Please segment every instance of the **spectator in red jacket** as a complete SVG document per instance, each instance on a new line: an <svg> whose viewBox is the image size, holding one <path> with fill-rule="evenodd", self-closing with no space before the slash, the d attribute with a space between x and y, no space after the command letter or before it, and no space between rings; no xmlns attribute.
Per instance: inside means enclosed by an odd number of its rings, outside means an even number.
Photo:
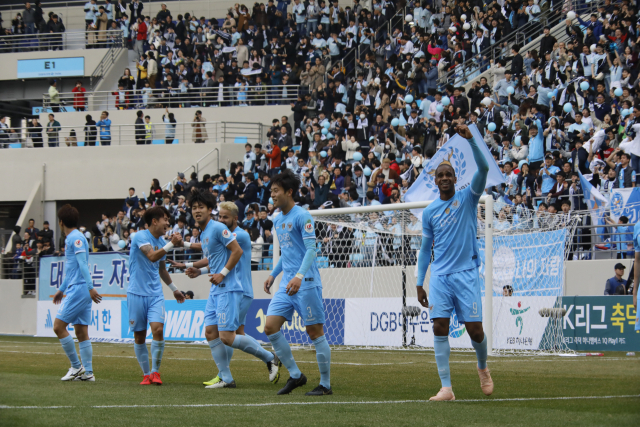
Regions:
<svg viewBox="0 0 640 427"><path fill-rule="evenodd" d="M86 107L86 99L85 95L86 89L82 87L82 82L77 80L76 85L72 90L73 95L74 94L73 102L73 106L76 111L85 111Z"/></svg>
<svg viewBox="0 0 640 427"><path fill-rule="evenodd" d="M268 160L268 168L267 173L271 176L278 174L280 172L281 162L281 151L277 144L273 144L271 150L269 151L262 149L261 153L265 155Z"/></svg>

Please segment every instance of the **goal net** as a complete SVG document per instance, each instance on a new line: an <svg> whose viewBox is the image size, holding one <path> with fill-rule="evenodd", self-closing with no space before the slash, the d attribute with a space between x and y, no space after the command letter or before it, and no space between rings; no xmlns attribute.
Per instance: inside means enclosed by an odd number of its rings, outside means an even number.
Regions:
<svg viewBox="0 0 640 427"><path fill-rule="evenodd" d="M311 211L316 224L317 264L321 273L325 311L325 333L330 344L354 348L378 347L420 349L433 348L433 329L428 310L419 305L416 295L417 259L422 237L421 211L429 202ZM493 348L493 353L552 353L569 352L562 335L561 299L564 283L564 261L570 249L576 222L572 217L549 214L540 214L483 198L478 209L478 240L481 262L479 273L482 285L484 328ZM452 349L471 349L471 343L464 326L453 312L450 321L449 339ZM296 313L292 321L284 325L283 330L290 343L309 344L302 317ZM493 293L486 298L484 290L486 264L493 264L492 284ZM485 248L493 245L492 256L485 261ZM491 214L488 219L484 213L488 208ZM429 271L424 286L428 289ZM492 225L487 234L487 223Z"/></svg>

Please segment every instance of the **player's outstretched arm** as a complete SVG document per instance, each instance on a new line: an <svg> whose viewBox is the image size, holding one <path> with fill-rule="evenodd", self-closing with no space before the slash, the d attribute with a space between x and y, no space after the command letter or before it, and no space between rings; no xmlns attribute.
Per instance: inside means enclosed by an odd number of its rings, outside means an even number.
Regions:
<svg viewBox="0 0 640 427"><path fill-rule="evenodd" d="M166 265L165 261L161 261L159 267L159 274L162 280L172 291L176 299L179 303L183 303L185 299L184 295L177 288L172 282L172 280L169 274L166 269Z"/></svg>
<svg viewBox="0 0 640 427"><path fill-rule="evenodd" d="M467 139L471 147L475 161L477 165L477 170L472 179L471 188L475 194L481 195L485 189L489 169L489 165L484 155L467 126L463 125L459 125L456 129L457 133L466 139Z"/></svg>
<svg viewBox="0 0 640 427"><path fill-rule="evenodd" d="M423 286L426 275L431 259L431 250L433 243L433 237L427 237L423 236L421 247L418 258L417 294L419 303L424 307L428 309L428 303L426 291L424 290Z"/></svg>
<svg viewBox="0 0 640 427"><path fill-rule="evenodd" d="M186 249L190 249L200 251L202 250L202 244L200 243L194 243L186 242L187 241L183 242L183 247Z"/></svg>
<svg viewBox="0 0 640 427"><path fill-rule="evenodd" d="M229 258L225 266L221 272L212 274L210 276L210 282L216 285L222 283L224 279L229 272L234 269L242 256L243 252L240 246L236 240L232 240L226 247L231 251Z"/></svg>

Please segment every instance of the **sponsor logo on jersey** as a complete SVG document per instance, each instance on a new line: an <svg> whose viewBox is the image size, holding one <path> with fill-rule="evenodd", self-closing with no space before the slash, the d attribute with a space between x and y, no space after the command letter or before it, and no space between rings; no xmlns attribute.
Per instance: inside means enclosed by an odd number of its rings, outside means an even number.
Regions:
<svg viewBox="0 0 640 427"><path fill-rule="evenodd" d="M231 234L228 230L224 229L226 230L223 230L222 235L223 237L228 239L229 237L230 239Z"/></svg>
<svg viewBox="0 0 640 427"><path fill-rule="evenodd" d="M76 248L80 248L82 247L82 243L79 239L75 241L74 244Z"/></svg>
<svg viewBox="0 0 640 427"><path fill-rule="evenodd" d="M310 222L309 222L305 224L304 228L307 233L312 233L313 231L313 224Z"/></svg>

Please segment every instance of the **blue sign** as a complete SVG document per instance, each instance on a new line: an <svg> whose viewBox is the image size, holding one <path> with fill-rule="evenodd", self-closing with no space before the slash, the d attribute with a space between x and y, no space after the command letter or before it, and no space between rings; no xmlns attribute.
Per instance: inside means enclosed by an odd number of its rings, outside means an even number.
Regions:
<svg viewBox="0 0 640 427"><path fill-rule="evenodd" d="M129 282L128 255L115 252L110 253L91 253L89 256L89 270L93 280L93 286L104 298L116 298L120 299L126 297ZM40 260L39 285L39 300L51 300L62 284L64 279L65 258L45 256Z"/></svg>
<svg viewBox="0 0 640 427"><path fill-rule="evenodd" d="M507 235L494 235L493 248L493 286L494 296L502 295L504 286L511 286L514 295L525 296L561 296L562 292L564 276L564 253L566 234L566 229L534 233ZM485 244L484 237L478 241L482 264L480 268L481 281L484 282L484 252ZM484 296L484 283L482 285Z"/></svg>
<svg viewBox="0 0 640 427"><path fill-rule="evenodd" d="M164 335L165 340L176 341L205 341L204 312L207 300L187 300L181 304L173 300L165 300L165 312ZM329 345L344 345L344 299L324 299L324 308L326 313L332 313L332 317L327 319L324 329ZM266 315L270 299L254 299L246 318L245 333L260 341L269 342L264 330ZM283 325L282 330L290 344L311 344L301 317L295 311L292 320ZM126 300L122 302L121 335L123 339L134 338L133 332L129 328L128 304ZM146 335L151 336L149 327Z"/></svg>
<svg viewBox="0 0 640 427"><path fill-rule="evenodd" d="M32 59L17 60L17 79L41 78L62 77L72 77L85 76L85 62L84 57L72 57L68 58Z"/></svg>
<svg viewBox="0 0 640 427"><path fill-rule="evenodd" d="M54 112L52 108L47 108L40 106L38 107L32 107L32 115L36 116L42 113L52 113ZM60 112L74 112L76 111L74 107L65 105L60 107Z"/></svg>

